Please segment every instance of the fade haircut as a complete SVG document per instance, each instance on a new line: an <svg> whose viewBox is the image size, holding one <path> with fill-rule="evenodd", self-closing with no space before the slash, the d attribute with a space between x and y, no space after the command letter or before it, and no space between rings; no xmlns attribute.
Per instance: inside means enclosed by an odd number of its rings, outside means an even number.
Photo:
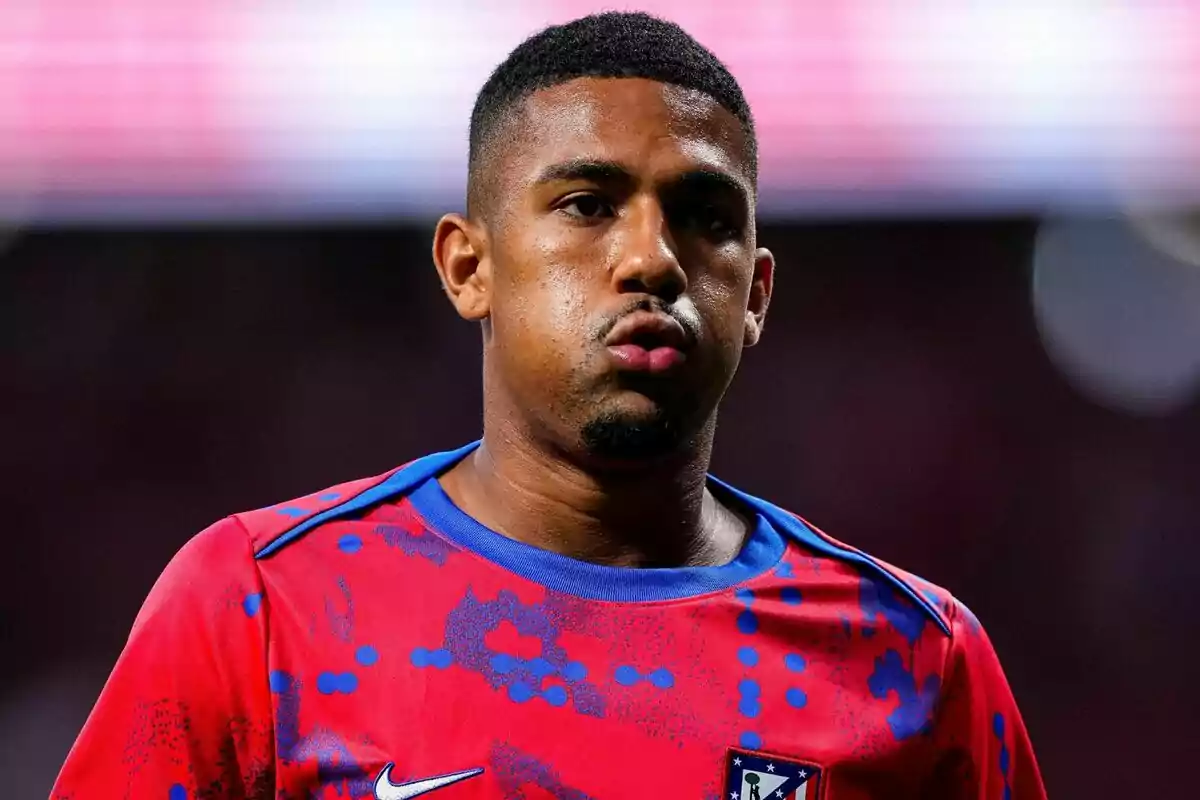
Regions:
<svg viewBox="0 0 1200 800"><path fill-rule="evenodd" d="M467 201L469 214L478 215L489 203L485 165L497 150L499 134L524 99L535 92L582 77L611 78L643 78L702 92L739 119L747 135L751 177L757 176L757 142L750 108L737 81L719 59L677 24L640 12L604 12L547 28L524 41L493 71L476 98L470 121Z"/></svg>

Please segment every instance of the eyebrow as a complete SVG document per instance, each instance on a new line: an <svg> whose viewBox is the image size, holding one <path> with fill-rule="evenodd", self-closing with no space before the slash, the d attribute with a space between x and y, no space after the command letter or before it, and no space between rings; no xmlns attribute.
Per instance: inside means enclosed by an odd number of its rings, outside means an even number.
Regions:
<svg viewBox="0 0 1200 800"><path fill-rule="evenodd" d="M573 181L610 182L634 182L633 174L616 162L585 159L575 159L547 166L535 179L536 184Z"/></svg>
<svg viewBox="0 0 1200 800"><path fill-rule="evenodd" d="M722 194L731 195L739 201L748 204L750 203L750 194L743 183L727 173L711 169L700 168L684 172L674 183L677 191L685 193L712 194Z"/></svg>
<svg viewBox="0 0 1200 800"><path fill-rule="evenodd" d="M538 174L534 184L547 184L556 182L583 181L598 183L612 183L633 184L636 180L633 174L618 162L588 159L575 159L548 166ZM719 193L732 195L742 202L750 203L750 194L743 182L723 171L701 167L688 170L672 180L669 192Z"/></svg>

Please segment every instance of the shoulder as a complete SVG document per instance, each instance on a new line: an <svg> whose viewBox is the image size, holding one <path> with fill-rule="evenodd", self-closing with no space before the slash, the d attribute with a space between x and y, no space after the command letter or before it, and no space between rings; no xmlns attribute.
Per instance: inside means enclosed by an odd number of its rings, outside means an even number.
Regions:
<svg viewBox="0 0 1200 800"><path fill-rule="evenodd" d="M959 638L959 634L963 632L977 635L982 633L982 625L965 603L949 589L881 559L867 555L880 567L896 577L929 603L930 608L937 612L944 625L950 632L953 638Z"/></svg>
<svg viewBox="0 0 1200 800"><path fill-rule="evenodd" d="M211 588L229 581L252 570L252 554L246 528L233 516L218 521L193 536L181 547L161 573L150 596L150 600L143 612L155 610L155 599L163 601L197 597L208 594Z"/></svg>
<svg viewBox="0 0 1200 800"><path fill-rule="evenodd" d="M233 517L227 517L211 525L189 539L177 552L157 578L136 617L130 641L153 639L163 646L168 642L177 643L190 636L196 642L219 638L217 631L236 632L252 637L256 634L258 613L263 601L262 585L253 557L246 529Z"/></svg>
<svg viewBox="0 0 1200 800"><path fill-rule="evenodd" d="M862 577L863 604L865 613L872 610L887 615L890 609L896 616L911 618L913 627L918 630L931 620L947 637L953 637L953 625L946 608L951 604L949 592L831 536L796 513L784 509L768 501L742 491L710 475L710 484L720 489L728 496L753 510L790 540L814 555L843 563L856 570Z"/></svg>
<svg viewBox="0 0 1200 800"><path fill-rule="evenodd" d="M402 496L421 485L426 480L439 474L472 452L480 444L477 440L459 449L429 454L381 474L335 485L298 498L253 511L236 514L234 518L247 530L255 560L266 558L300 539L311 530L333 520L346 519L378 503Z"/></svg>
<svg viewBox="0 0 1200 800"><path fill-rule="evenodd" d="M344 482L289 500L262 508L233 514L218 521L193 536L181 548L162 571L141 610L135 628L198 613L209 615L220 609L240 610L248 618L259 617L259 610L268 603L258 560L333 517L350 513L364 497L370 503L372 495L403 467L379 475Z"/></svg>
<svg viewBox="0 0 1200 800"><path fill-rule="evenodd" d="M216 522L191 537L176 553L158 577L138 617L139 625L168 613L178 615L193 607L208 607L215 596L230 607L241 604L247 616L255 616L263 601L262 583L257 561L261 554L296 530L319 524L322 514L340 507L386 480L391 473L343 483L292 500L248 512L235 513Z"/></svg>
<svg viewBox="0 0 1200 800"><path fill-rule="evenodd" d="M909 600L914 601L924 609L945 632L952 633L959 615L960 603L949 590L918 575L835 538L801 517L796 518L817 537L839 551L858 555L881 575L889 577L894 587L903 589Z"/></svg>
<svg viewBox="0 0 1200 800"><path fill-rule="evenodd" d="M404 467L399 467L381 474L340 483L308 494L263 508L234 514L230 519L245 530L253 556L257 558L270 553L288 540L288 536L309 530L343 511L366 493L383 485Z"/></svg>
<svg viewBox="0 0 1200 800"><path fill-rule="evenodd" d="M862 577L860 602L864 613L874 616L883 615L894 623L907 620L902 626L919 632L930 621L948 637L953 637L957 603L948 591L920 577L835 538L796 513L781 508L769 502L717 481L720 486L757 512L795 544L817 557L839 562L855 570Z"/></svg>

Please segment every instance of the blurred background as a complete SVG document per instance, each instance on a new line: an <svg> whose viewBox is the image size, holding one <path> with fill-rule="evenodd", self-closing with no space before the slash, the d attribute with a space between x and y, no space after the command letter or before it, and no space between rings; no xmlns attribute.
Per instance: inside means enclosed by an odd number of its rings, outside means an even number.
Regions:
<svg viewBox="0 0 1200 800"><path fill-rule="evenodd" d="M1191 796L1200 740L1200 213L1200 0L721 2L649 1L633 5L677 20L725 60L742 83L757 118L761 152L760 240L778 254L778 288L764 345L750 352L723 415L714 472L803 514L833 534L954 590L990 628L1034 740L1051 797ZM188 537L225 514L272 503L476 438L480 414L478 336L442 300L428 254L433 219L464 202L467 121L475 91L510 49L537 28L614 5L577 1L256 0L5 0L0 7L0 488L9 577L0 584L0 760L8 798L45 797L156 575Z"/></svg>

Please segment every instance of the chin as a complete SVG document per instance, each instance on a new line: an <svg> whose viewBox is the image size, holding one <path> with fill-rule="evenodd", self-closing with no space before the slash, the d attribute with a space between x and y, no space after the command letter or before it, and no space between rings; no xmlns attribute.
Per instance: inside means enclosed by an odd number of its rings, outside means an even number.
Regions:
<svg viewBox="0 0 1200 800"><path fill-rule="evenodd" d="M679 418L656 408L651 413L637 413L630 410L608 412L597 416L585 423L581 431L582 444L589 454L607 461L640 461L660 458L676 452L688 438Z"/></svg>

